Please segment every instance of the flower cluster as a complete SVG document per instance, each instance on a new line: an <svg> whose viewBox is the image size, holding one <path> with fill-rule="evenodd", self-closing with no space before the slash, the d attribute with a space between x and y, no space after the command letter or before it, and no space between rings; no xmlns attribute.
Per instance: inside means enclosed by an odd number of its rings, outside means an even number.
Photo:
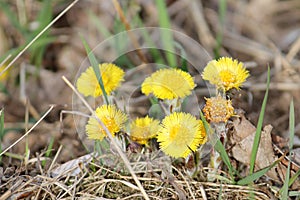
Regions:
<svg viewBox="0 0 300 200"><path fill-rule="evenodd" d="M181 103L183 99L192 94L193 90L196 86L193 77L187 72L177 69L160 69L152 74L144 80L141 86L141 92L148 96L153 96L163 103L170 106L165 111L164 117L161 121L148 116L137 118L128 123L128 118L126 114L115 105L107 103L99 107L95 110L95 116L90 117L86 126L86 131L89 138L96 140L102 140L107 136L107 130L114 136L124 133L128 138L129 142L137 143L146 147L151 140L155 138L159 144L159 148L166 154L175 158L185 158L195 151L207 141L207 135L202 121L191 114L181 111ZM225 122L235 113L230 101L223 98L224 94L232 88L238 89L249 75L247 70L244 69L243 64L229 58L223 58L209 62L202 74L203 79L208 81L216 86L217 90L217 97L206 98L206 105L203 110L208 121L216 123ZM115 65L110 63L99 64L103 87L101 87L94 71L92 67L87 68L78 79L76 84L79 92L86 96L98 97L105 95L112 95L115 90L119 87L124 78L125 73L122 69ZM99 121L101 121L105 126L104 128Z"/></svg>
<svg viewBox="0 0 300 200"><path fill-rule="evenodd" d="M214 123L226 122L230 117L234 115L234 109L232 105L231 100L227 100L225 97L227 92L232 89L236 89L239 90L241 86L249 75L249 73L244 67L243 63L228 57L222 57L221 59L215 60L210 61L204 69L202 75L203 79L216 86L217 91L216 92L216 97L206 98L206 104L203 111L208 121Z"/></svg>
<svg viewBox="0 0 300 200"><path fill-rule="evenodd" d="M176 158L180 157L185 158L193 152L197 150L198 146L206 142L206 133L202 121L188 113L180 112L180 101L177 99L182 99L191 94L196 85L191 75L188 73L179 69L162 69L153 73L150 77L146 78L142 85L142 92L146 95L153 94L157 99L166 100L172 106L172 102L176 102L175 107L178 109L169 109L166 114L170 114L163 119L157 134L157 141L159 142L161 150L165 152L166 154Z"/></svg>
<svg viewBox="0 0 300 200"><path fill-rule="evenodd" d="M208 98L205 98L206 102L203 111L207 121L210 123L210 129L213 133L209 137L221 137L222 144L226 146L227 138L226 124L230 117L234 115L234 109L231 100L226 98L227 92L233 89L239 90L242 85L245 81L248 76L249 76L249 72L244 68L243 63L228 57L222 57L221 59L215 60L210 61L204 69L202 76L203 79L209 81L209 83L216 87L216 96ZM212 181L215 180L215 176L219 167L221 163L221 155L217 151L212 151L210 155L209 170L208 180Z"/></svg>

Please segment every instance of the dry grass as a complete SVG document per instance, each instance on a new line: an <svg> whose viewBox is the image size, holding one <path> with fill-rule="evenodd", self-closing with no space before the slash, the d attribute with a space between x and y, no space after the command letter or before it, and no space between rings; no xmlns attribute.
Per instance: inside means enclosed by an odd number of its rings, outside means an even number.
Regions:
<svg viewBox="0 0 300 200"><path fill-rule="evenodd" d="M0 187L6 187L11 189L1 196L1 199L10 196L14 199L24 198L39 199L72 199L76 198L85 199L93 198L106 199L144 199L139 189L134 183L132 176L125 171L108 168L98 162L103 158L99 157L89 163L80 163L76 166L70 167L70 170L61 171L62 173L58 175L48 171L34 176L22 175L26 169L21 169L17 174L13 174L5 184ZM141 170L139 165L137 172L138 177L150 199L213 199L217 198L228 199L247 199L254 194L256 199L269 199L275 197L269 190L267 184L257 184L252 187L244 186L232 185L224 183L217 183L198 181L190 179L183 171L173 168L173 174L161 169ZM33 165L26 170L34 169L37 165ZM75 168L80 170L76 173L72 173ZM120 160L116 156L115 160ZM132 163L133 167L137 163ZM206 168L202 173L206 173ZM152 162L147 162L148 165Z"/></svg>

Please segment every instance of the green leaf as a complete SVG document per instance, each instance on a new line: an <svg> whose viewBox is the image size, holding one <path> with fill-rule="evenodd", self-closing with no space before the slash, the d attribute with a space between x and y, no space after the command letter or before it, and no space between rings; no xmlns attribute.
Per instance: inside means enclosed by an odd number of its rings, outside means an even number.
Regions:
<svg viewBox="0 0 300 200"><path fill-rule="evenodd" d="M95 56L91 50L85 39L81 36L81 39L86 51L90 62L96 75L97 79L103 94L106 102L108 105L109 103L106 91L105 90L102 78L101 73L99 66L99 64Z"/></svg>
<svg viewBox="0 0 300 200"><path fill-rule="evenodd" d="M256 133L254 139L251 156L250 161L250 172L248 173L252 174L254 170L256 158L260 141L261 136L261 132L263 124L263 122L267 100L269 91L270 79L270 67L268 67L268 71L267 84L266 92L264 97L262 106L256 130Z"/></svg>

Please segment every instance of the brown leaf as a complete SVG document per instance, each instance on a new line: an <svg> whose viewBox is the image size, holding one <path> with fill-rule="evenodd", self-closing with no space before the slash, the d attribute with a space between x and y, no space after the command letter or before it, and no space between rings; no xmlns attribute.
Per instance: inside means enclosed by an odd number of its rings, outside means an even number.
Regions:
<svg viewBox="0 0 300 200"><path fill-rule="evenodd" d="M254 125L249 121L245 118L244 113L241 112L237 113L239 117L235 118L234 117L233 124L235 132L232 136L234 141L240 141L245 138L252 134L252 133L256 131L256 129Z"/></svg>
<svg viewBox="0 0 300 200"><path fill-rule="evenodd" d="M251 156L253 143L255 134L255 128L253 132L253 125L249 121L242 117L242 123L235 124L234 128L236 130L235 134L245 136L245 138L239 141L232 141L237 144L232 148L233 157L246 165L249 165ZM255 170L259 170L269 166L276 160L275 155L273 149L271 137L272 125L266 125L261 133L261 137L255 164ZM275 180L279 181L275 168L273 168L267 172L266 175L271 178ZM252 128L252 132L250 135L246 136L250 131L246 127ZM237 138L242 138L240 137L234 137Z"/></svg>
<svg viewBox="0 0 300 200"><path fill-rule="evenodd" d="M277 167L276 166L278 173L278 175L283 182L286 178L286 172L288 168L288 160L284 159L283 162L279 163ZM290 173L290 177L294 176L296 172L296 171L300 169L293 163L291 163ZM300 182L296 180L290 187L290 189L295 190L295 189L299 189L300 187ZM295 170L296 167L297 170ZM299 181L299 176L298 179Z"/></svg>

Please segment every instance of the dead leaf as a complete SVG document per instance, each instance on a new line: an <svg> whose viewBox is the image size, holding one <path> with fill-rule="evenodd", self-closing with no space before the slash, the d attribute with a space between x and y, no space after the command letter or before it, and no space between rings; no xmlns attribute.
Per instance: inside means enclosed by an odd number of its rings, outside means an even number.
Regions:
<svg viewBox="0 0 300 200"><path fill-rule="evenodd" d="M232 139L236 141L240 141L245 138L252 134L252 133L256 131L256 127L249 121L245 118L244 113L241 111L240 111L236 114L240 117L234 118L233 123L233 124L236 134L233 134L232 137L233 137Z"/></svg>
<svg viewBox="0 0 300 200"><path fill-rule="evenodd" d="M87 154L78 158L71 160L53 169L50 173L52 177L55 177L65 175L75 176L79 174L82 170L83 166L86 166L92 161L93 157L97 154L92 153L91 154Z"/></svg>
<svg viewBox="0 0 300 200"><path fill-rule="evenodd" d="M253 143L255 134L255 129L253 132L253 125L251 126L249 121L242 117L242 121L234 126L235 130L238 130L233 134L240 135L244 136L249 134L249 129L245 128L249 126L252 130L252 133L250 135L239 141L233 141L236 145L232 149L233 157L237 160L245 164L245 165L249 165L251 156ZM266 125L261 133L261 137L255 164L255 170L259 170L269 166L276 160L275 155L273 149L271 137L272 125ZM265 174L274 180L279 181L276 171L274 167ZM235 137L238 138L240 137Z"/></svg>

